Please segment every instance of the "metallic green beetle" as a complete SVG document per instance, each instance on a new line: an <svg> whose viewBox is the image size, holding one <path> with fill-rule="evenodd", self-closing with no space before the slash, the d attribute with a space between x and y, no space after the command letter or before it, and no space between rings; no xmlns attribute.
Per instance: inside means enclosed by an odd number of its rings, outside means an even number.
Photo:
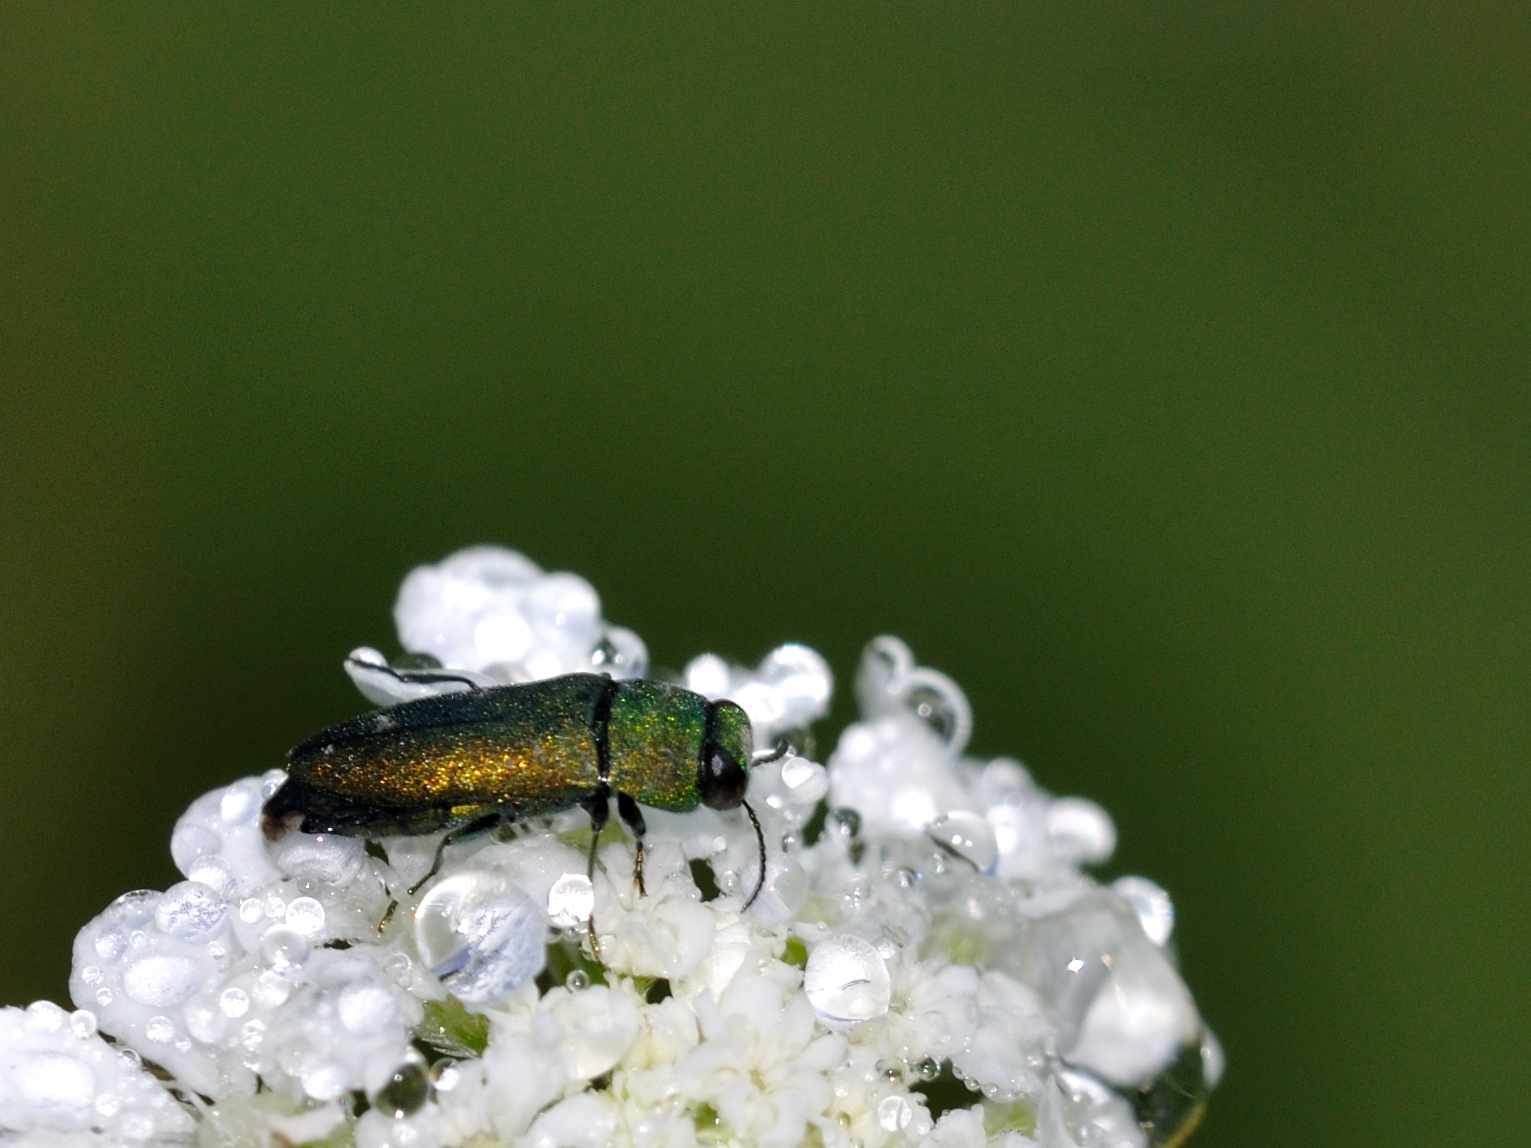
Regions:
<svg viewBox="0 0 1531 1148"><path fill-rule="evenodd" d="M407 702L352 718L317 733L289 751L287 779L263 807L263 826L269 839L291 830L352 836L421 835L446 830L428 873L410 889L411 895L438 871L446 844L510 821L580 806L592 817L591 867L612 794L636 842L635 881L643 893L643 819L639 804L670 811L746 808L760 848L760 879L745 908L758 896L765 876L764 838L757 816L744 799L752 746L751 722L738 705L651 680L616 681L599 674L580 673L523 684L484 688L451 674L384 671L404 681L462 681L473 688ZM752 763L780 757L784 747Z"/></svg>

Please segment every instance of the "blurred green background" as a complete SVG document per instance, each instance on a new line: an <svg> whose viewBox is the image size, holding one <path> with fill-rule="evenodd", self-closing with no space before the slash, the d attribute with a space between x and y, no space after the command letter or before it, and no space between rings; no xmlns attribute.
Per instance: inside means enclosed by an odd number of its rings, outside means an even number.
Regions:
<svg viewBox="0 0 1531 1148"><path fill-rule="evenodd" d="M980 752L1020 754L1050 788L1098 797L1118 818L1117 870L1148 873L1175 893L1186 973L1231 1060L1200 1144L1502 1144L1524 1138L1527 906L1528 355L1531 42L1524 10L1371 3L1358 7L951 5L671 9L454 6L343 15L251 5L6 4L0 11L1 730L8 939L0 951L0 999L64 998L72 932L121 890L175 881L166 846L173 818L199 792L276 763L300 736L360 707L338 662L357 643L392 646L391 597L406 569L471 541L498 540L593 580L611 618L638 629L662 665L710 648L750 661L785 638L817 645L847 679L868 636L894 630L970 691Z"/></svg>

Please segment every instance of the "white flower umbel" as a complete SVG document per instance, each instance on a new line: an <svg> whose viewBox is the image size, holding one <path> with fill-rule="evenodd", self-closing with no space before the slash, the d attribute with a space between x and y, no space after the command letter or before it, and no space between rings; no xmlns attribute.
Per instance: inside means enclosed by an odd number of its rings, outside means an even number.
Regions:
<svg viewBox="0 0 1531 1148"><path fill-rule="evenodd" d="M886 636L870 644L856 679L860 714L821 763L796 751L751 769L748 796L766 831L766 883L748 909L760 862L755 834L739 812L647 813L647 896L634 890L632 841L609 824L592 881L586 874L589 819L578 809L448 848L442 870L413 898L403 891L426 872L437 838L263 837L259 811L284 774L244 778L195 800L174 827L169 849L185 880L167 890L124 893L78 934L70 983L75 1013L44 1003L0 1011L0 1143L392 1146L879 1145L1142 1148L1183 1137L1222 1070L1222 1054L1175 968L1170 896L1140 876L1101 885L1083 869L1109 859L1116 835L1107 813L1089 800L1052 797L1017 761L966 756L973 718L961 689ZM647 649L634 633L603 623L595 590L576 575L545 572L510 550L477 546L407 576L394 611L405 659L362 646L344 664L363 695L384 706L422 696L586 670L629 679L647 674ZM688 663L678 684L745 707L761 749L783 738L798 746L829 705L831 671L812 649L783 644L750 669L707 654Z"/></svg>

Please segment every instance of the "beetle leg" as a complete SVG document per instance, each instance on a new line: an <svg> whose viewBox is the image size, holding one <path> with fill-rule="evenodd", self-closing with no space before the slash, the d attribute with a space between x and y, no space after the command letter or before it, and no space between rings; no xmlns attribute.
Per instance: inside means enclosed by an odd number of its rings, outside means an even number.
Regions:
<svg viewBox="0 0 1531 1148"><path fill-rule="evenodd" d="M627 794L618 792L617 797L619 816L632 832L635 839L635 857L634 882L640 896L646 896L646 891L643 872L645 852L644 848L645 824L640 808L634 799Z"/></svg>
<svg viewBox="0 0 1531 1148"><path fill-rule="evenodd" d="M603 781L581 804L591 817L592 836L587 859L587 878L593 882L597 850L600 835L609 816L609 789ZM592 910L591 914L587 920L587 928L594 960L600 961L600 948Z"/></svg>
<svg viewBox="0 0 1531 1148"><path fill-rule="evenodd" d="M436 848L431 866L424 876L407 888L407 894L413 896L420 888L434 877L440 869L447 846L464 839L492 829L499 825L504 818L504 814L499 810L476 818L444 834Z"/></svg>

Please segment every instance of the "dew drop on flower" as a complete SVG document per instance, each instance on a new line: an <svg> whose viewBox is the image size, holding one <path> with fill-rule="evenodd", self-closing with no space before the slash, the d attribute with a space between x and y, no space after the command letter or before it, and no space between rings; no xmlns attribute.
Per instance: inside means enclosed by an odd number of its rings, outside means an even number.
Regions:
<svg viewBox="0 0 1531 1148"><path fill-rule="evenodd" d="M403 1118L416 1112L425 1105L430 1093L430 1081L425 1068L422 1064L411 1061L395 1069L388 1080L373 1098L373 1107L396 1119Z"/></svg>
<svg viewBox="0 0 1531 1148"><path fill-rule="evenodd" d="M823 766L806 758L794 755L787 758L781 765L780 774L782 783L790 793L792 802L799 805L810 805L816 803L828 792L829 784L827 772Z"/></svg>
<svg viewBox="0 0 1531 1148"><path fill-rule="evenodd" d="M1214 1088L1220 1083L1226 1066L1226 1056L1220 1041L1210 1029L1205 1029L1200 1045L1200 1054L1202 1063L1203 1077L1209 1089Z"/></svg>
<svg viewBox="0 0 1531 1148"><path fill-rule="evenodd" d="M381 1032L396 1020L398 1010L391 992L378 984L363 981L346 986L341 992L336 1003L337 1014L343 1028L350 1033L366 1035Z"/></svg>
<svg viewBox="0 0 1531 1148"><path fill-rule="evenodd" d="M138 1003L154 1007L166 1007L180 1004L196 990L198 978L196 965L189 958L172 955L152 955L137 960L127 968L123 978L123 987L127 996Z"/></svg>
<svg viewBox="0 0 1531 1148"><path fill-rule="evenodd" d="M998 861L998 848L994 833L987 819L976 813L963 809L942 814L926 827L926 835L945 852L966 862L980 873L992 874Z"/></svg>
<svg viewBox="0 0 1531 1148"><path fill-rule="evenodd" d="M584 970L576 968L572 970L566 975L564 983L566 988L576 992L581 991L589 987L591 983L590 977Z"/></svg>
<svg viewBox="0 0 1531 1148"><path fill-rule="evenodd" d="M344 1068L333 1061L325 1059L305 1067L300 1075L300 1083L305 1093L311 1098L322 1102L334 1099L346 1091L348 1081Z"/></svg>
<svg viewBox="0 0 1531 1148"><path fill-rule="evenodd" d="M1097 803L1081 798L1060 798L1051 803L1046 815L1046 829L1054 850L1068 860L1083 863L1097 863L1107 860L1116 847L1116 830L1108 814Z"/></svg>
<svg viewBox="0 0 1531 1148"><path fill-rule="evenodd" d="M246 898L239 905L239 916L241 921L247 924L253 924L261 920L264 916L264 904L259 898Z"/></svg>
<svg viewBox="0 0 1531 1148"><path fill-rule="evenodd" d="M1135 876L1125 876L1113 882L1110 889L1126 902L1136 915L1145 935L1156 945L1163 946L1171 935L1174 924L1174 908L1168 893L1160 886L1146 878Z"/></svg>
<svg viewBox="0 0 1531 1148"><path fill-rule="evenodd" d="M906 1097L894 1095L884 1098L877 1106L878 1123L885 1130L891 1132L901 1131L909 1125L914 1113L914 1107Z"/></svg>
<svg viewBox="0 0 1531 1148"><path fill-rule="evenodd" d="M155 909L155 921L159 930L169 936L188 942L204 941L212 937L223 925L228 909L226 902L211 888L196 881L187 880L175 885L165 892Z"/></svg>
<svg viewBox="0 0 1531 1148"><path fill-rule="evenodd" d="M313 937L322 931L325 921L325 911L323 906L316 898L304 896L295 899L286 906L284 919L287 926L305 937Z"/></svg>
<svg viewBox="0 0 1531 1148"><path fill-rule="evenodd" d="M302 964L309 955L310 947L308 940L296 930L285 926L276 926L267 930L260 940L259 951L261 959L269 968L278 972L285 972Z"/></svg>
<svg viewBox="0 0 1531 1148"><path fill-rule="evenodd" d="M174 1023L167 1017L160 1014L149 1019L145 1026L144 1034L146 1039L156 1044L166 1044L172 1041L175 1035Z"/></svg>
<svg viewBox="0 0 1531 1148"><path fill-rule="evenodd" d="M227 988L219 995L219 1008L225 1016L234 1019L244 1016L248 1012L250 1005L250 999L248 993L243 989L236 986Z"/></svg>
<svg viewBox="0 0 1531 1148"><path fill-rule="evenodd" d="M229 823L237 823L247 819L253 819L255 803L254 795L247 786L236 785L230 787L222 796L219 802L219 812L222 819Z"/></svg>
<svg viewBox="0 0 1531 1148"><path fill-rule="evenodd" d="M122 932L110 932L97 937L94 942L94 946L97 956L106 961L112 961L120 957L127 947L127 938Z"/></svg>
<svg viewBox="0 0 1531 1148"><path fill-rule="evenodd" d="M437 977L447 981L452 994L466 1003L482 1004L500 1000L540 972L546 958L546 927L542 911L525 893L505 879L483 871L465 870L437 883L415 909L415 938L422 958Z"/></svg>
<svg viewBox="0 0 1531 1148"><path fill-rule="evenodd" d="M829 816L830 822L835 830L842 838L849 839L854 838L859 833L861 825L861 817L857 811L848 807L833 810Z"/></svg>
<svg viewBox="0 0 1531 1148"><path fill-rule="evenodd" d="M826 938L815 945L809 956L804 974L804 990L810 1003L821 1019L833 1023L853 1024L882 1016L888 1011L891 999L891 982L886 962L870 942L851 934L838 934Z"/></svg>
<svg viewBox="0 0 1531 1148"><path fill-rule="evenodd" d="M921 1080L929 1082L934 1080L940 1075L940 1065L934 1058L926 1057L915 1064L915 1073Z"/></svg>
<svg viewBox="0 0 1531 1148"><path fill-rule="evenodd" d="M79 1009L70 1014L70 1029L74 1036L81 1039L86 1039L97 1034L98 1024L96 1016L93 1012L87 1009Z"/></svg>
<svg viewBox="0 0 1531 1148"><path fill-rule="evenodd" d="M571 928L583 925L592 916L594 901L594 891L590 879L582 873L565 873L554 882L549 890L547 901L548 918L552 925L558 928Z"/></svg>

